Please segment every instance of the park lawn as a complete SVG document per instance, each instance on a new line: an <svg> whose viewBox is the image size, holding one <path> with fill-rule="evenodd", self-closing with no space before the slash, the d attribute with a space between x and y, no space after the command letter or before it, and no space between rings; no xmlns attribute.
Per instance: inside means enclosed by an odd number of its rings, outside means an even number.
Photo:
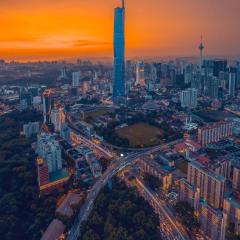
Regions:
<svg viewBox="0 0 240 240"><path fill-rule="evenodd" d="M129 140L130 146L131 147L139 147L139 146L143 147L147 147L157 145L162 143L162 140L163 130L145 123L138 123L119 129L116 131L118 135L122 138L125 138Z"/></svg>

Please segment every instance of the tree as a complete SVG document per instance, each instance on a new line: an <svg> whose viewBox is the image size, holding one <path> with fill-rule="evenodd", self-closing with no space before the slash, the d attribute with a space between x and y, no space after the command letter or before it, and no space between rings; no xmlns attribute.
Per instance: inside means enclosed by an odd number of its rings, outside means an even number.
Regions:
<svg viewBox="0 0 240 240"><path fill-rule="evenodd" d="M151 207L143 198L139 197L131 190L118 180L114 178L113 183L113 188L111 192L108 188L104 188L97 198L92 212L87 222L84 223L81 230L82 234L80 240L88 239L90 229L92 234L96 234L100 239L113 240L132 240L136 239L149 240L161 239L158 231L159 219Z"/></svg>

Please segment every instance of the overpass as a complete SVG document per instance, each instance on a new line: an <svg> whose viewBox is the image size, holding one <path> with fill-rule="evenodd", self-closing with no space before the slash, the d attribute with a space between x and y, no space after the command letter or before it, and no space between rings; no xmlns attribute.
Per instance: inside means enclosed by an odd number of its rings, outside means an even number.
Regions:
<svg viewBox="0 0 240 240"><path fill-rule="evenodd" d="M75 143L77 145L83 144L90 148L97 156L104 157L108 159L112 159L114 157L112 153L109 151L94 143L90 140L83 136L79 134L74 131L71 131L70 136L71 141Z"/></svg>

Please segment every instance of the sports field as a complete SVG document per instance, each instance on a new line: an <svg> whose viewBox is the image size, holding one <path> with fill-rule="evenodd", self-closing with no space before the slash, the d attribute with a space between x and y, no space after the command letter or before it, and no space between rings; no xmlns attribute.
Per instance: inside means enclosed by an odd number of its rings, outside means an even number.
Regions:
<svg viewBox="0 0 240 240"><path fill-rule="evenodd" d="M145 123L138 123L133 125L122 128L117 130L117 133L120 137L128 139L130 143L130 147L139 147L139 146L143 147L147 147L157 145L162 143L162 139L163 131L160 129Z"/></svg>

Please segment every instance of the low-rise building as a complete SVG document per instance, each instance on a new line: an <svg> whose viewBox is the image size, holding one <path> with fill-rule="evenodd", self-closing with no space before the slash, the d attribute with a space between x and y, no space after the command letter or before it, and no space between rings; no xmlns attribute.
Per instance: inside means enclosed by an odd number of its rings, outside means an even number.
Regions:
<svg viewBox="0 0 240 240"><path fill-rule="evenodd" d="M38 183L40 192L40 194L47 194L52 192L53 190L61 188L69 179L69 175L66 169L63 168L59 170L53 172L49 172L48 166L46 162L43 158L39 157L38 156L37 161Z"/></svg>
<svg viewBox="0 0 240 240"><path fill-rule="evenodd" d="M68 193L64 200L58 208L57 207L56 213L59 217L60 216L66 217L71 219L79 209L79 208L83 201L84 196L83 195L83 194L71 192L69 193Z"/></svg>
<svg viewBox="0 0 240 240"><path fill-rule="evenodd" d="M62 240L64 239L64 235L63 235L66 228L66 227L60 220L56 219L54 219L50 224L47 229L44 233L42 237L41 236L41 240Z"/></svg>

